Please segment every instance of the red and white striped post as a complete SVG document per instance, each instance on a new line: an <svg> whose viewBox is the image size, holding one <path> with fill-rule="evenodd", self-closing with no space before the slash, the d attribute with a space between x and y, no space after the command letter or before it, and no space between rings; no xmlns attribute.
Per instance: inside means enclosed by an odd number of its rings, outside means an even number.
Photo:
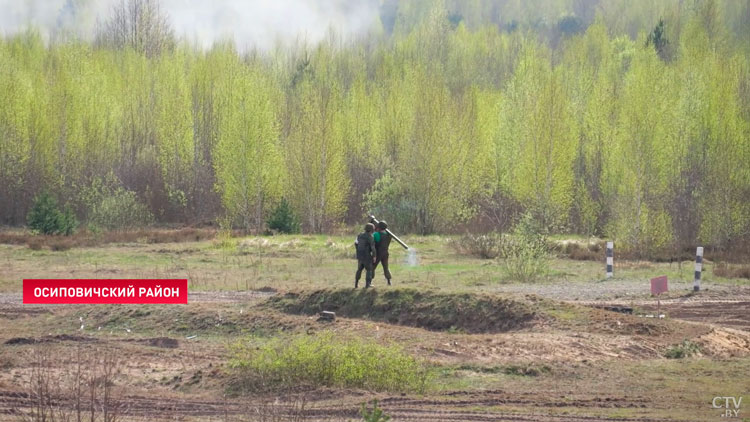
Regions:
<svg viewBox="0 0 750 422"><path fill-rule="evenodd" d="M700 287L702 268L702 264L704 248L702 247L697 247L696 254L695 268L694 277L694 291L699 291Z"/></svg>

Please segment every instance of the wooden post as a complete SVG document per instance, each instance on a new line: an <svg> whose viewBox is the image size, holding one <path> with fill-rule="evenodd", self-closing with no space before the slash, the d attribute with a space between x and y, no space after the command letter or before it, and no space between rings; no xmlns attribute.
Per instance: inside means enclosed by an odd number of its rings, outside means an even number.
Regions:
<svg viewBox="0 0 750 422"><path fill-rule="evenodd" d="M613 277L613 241L608 241L606 245L606 278L610 278Z"/></svg>
<svg viewBox="0 0 750 422"><path fill-rule="evenodd" d="M702 264L704 248L702 247L697 247L696 254L695 268L694 277L694 291L699 291L700 287L702 268Z"/></svg>
<svg viewBox="0 0 750 422"><path fill-rule="evenodd" d="M663 293L668 291L668 280L667 276L660 276L651 279L651 295L657 297L657 311L656 318L660 318L661 313L660 306L660 295Z"/></svg>
<svg viewBox="0 0 750 422"><path fill-rule="evenodd" d="M660 308L660 296L657 296L657 313L656 317L657 319L661 317Z"/></svg>

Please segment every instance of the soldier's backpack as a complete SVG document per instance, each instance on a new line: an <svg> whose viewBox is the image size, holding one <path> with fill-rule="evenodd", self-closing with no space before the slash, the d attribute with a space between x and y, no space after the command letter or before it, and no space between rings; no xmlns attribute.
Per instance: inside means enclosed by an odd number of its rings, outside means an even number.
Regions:
<svg viewBox="0 0 750 422"><path fill-rule="evenodd" d="M370 256L370 251L368 247L368 233L363 232L358 235L355 241L356 255L358 259L368 259Z"/></svg>

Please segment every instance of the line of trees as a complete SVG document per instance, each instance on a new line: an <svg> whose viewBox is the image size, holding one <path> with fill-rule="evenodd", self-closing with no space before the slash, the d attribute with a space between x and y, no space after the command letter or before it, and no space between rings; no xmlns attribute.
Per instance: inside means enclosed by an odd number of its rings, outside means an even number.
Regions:
<svg viewBox="0 0 750 422"><path fill-rule="evenodd" d="M297 214L305 232L323 232L338 224L358 221L368 209L394 222L402 230L426 233L452 231L460 222L484 229L506 228L526 210L552 231L608 236L634 247L654 249L704 242L719 246L750 235L750 1L655 2L611 1L547 1L547 9L512 1L383 2L381 27L365 40L345 42L334 36L317 45L294 45L267 52L239 52L228 42L204 52L174 40L153 0L138 0L140 13L125 2L94 43L71 41L47 44L33 31L0 39L0 219L3 224L23 225L35 195L44 189L72 207L83 222L92 207L85 194L106 182L110 191L129 191L160 222L197 223L222 220L253 231L264 231L267 218L284 198ZM125 30L137 26L149 28L151 40ZM131 25L133 19L157 19L150 24ZM509 22L507 16L526 16ZM542 14L556 13L556 21Z"/></svg>

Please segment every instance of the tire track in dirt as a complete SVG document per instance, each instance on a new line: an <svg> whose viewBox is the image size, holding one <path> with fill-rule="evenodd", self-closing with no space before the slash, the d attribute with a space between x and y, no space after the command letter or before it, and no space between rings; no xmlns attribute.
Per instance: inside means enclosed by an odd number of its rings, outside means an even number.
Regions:
<svg viewBox="0 0 750 422"><path fill-rule="evenodd" d="M497 400L491 397L485 397L480 393L472 393L475 397L471 399L455 400L433 400L398 397L385 397L380 400L380 405L394 420L419 422L424 421L434 421L457 422L462 421L485 422L507 421L530 422L610 422L614 421L627 422L662 422L661 420L645 417L609 417L578 415L561 415L545 413L539 409L547 407L571 406L581 408L599 408L644 407L644 399L638 398L633 403L622 397L610 397L568 402L536 402L530 399L514 399L510 396L505 400ZM257 414L258 408L238 400L218 401L177 399L173 400L141 396L127 396L121 400L120 415L124 417L147 417L151 420L171 420L188 417L223 417L226 421L239 420L244 416ZM328 403L316 403L313 399L301 416L298 410L284 404L276 405L273 412L275 416L299 416L305 420L348 421L359 417L359 403L332 405ZM0 391L0 415L19 415L17 409L31 405L33 400L26 393L6 391ZM528 413L496 411L484 411L461 409L468 407L508 405L506 404L526 405L535 410ZM609 403L609 406L598 406L603 403Z"/></svg>
<svg viewBox="0 0 750 422"><path fill-rule="evenodd" d="M666 314L669 318L701 323L707 323L750 332L750 297L740 299L725 299L691 300L669 299L661 301L661 313ZM571 302L596 307L609 306L629 306L634 305L649 313L656 312L657 307L653 300L648 301L635 301L631 303L625 303L621 301L591 302Z"/></svg>
<svg viewBox="0 0 750 422"><path fill-rule="evenodd" d="M564 415L556 414L559 408L575 408L590 415L594 410L647 408L654 404L648 397L604 396L585 398L507 392L496 390L479 392L455 392L429 398L385 396L380 399L381 406L394 420L419 422L436 421L458 421L583 422L611 421L632 422L660 422L663 420L646 417L617 417ZM238 420L251 414L249 410L254 404L244 399L221 400L133 395L124 398L126 406L123 412L129 416L151 420L173 420L193 417L220 418L227 416L227 421ZM702 294L662 301L662 308L668 312L671 318L700 322L710 322L750 331L750 297L744 294L732 299L723 299L717 294L704 296ZM304 420L348 421L359 417L359 407L363 397L342 397L342 404L333 404L330 397L312 397L311 408L305 412ZM260 300L272 296L275 292L198 292L190 295L190 302L207 303L233 303ZM20 294L0 294L0 317L5 312L20 316L24 314L34 316L53 311L51 306L22 305ZM26 393L19 391L0 391L0 415L9 415L16 421L17 409L30 406L32 400ZM642 300L637 303L644 309L649 309L649 301ZM613 300L590 304L624 304ZM511 407L513 411L492 409L500 406ZM528 413L519 412L516 408L528 409ZM293 410L286 411L281 404L282 411L291 414ZM589 304L585 302L570 301L577 304Z"/></svg>

